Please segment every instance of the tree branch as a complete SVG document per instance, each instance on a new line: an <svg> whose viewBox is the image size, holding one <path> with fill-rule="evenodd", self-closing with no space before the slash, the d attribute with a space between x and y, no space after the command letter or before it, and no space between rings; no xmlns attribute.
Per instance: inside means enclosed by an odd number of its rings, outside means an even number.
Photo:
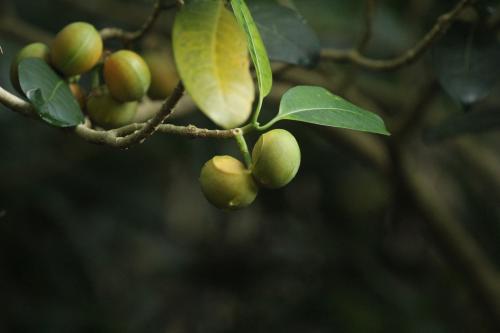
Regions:
<svg viewBox="0 0 500 333"><path fill-rule="evenodd" d="M184 85L180 81L172 93L162 106L159 112L157 112L155 116L146 122L144 126L140 130L136 131L129 135L125 136L121 142L121 145L128 147L132 146L132 145L144 142L147 138L155 133L158 129L161 124L170 116L177 104L180 100L184 93Z"/></svg>
<svg viewBox="0 0 500 333"><path fill-rule="evenodd" d="M142 143L145 139L153 134L157 131L162 133L183 136L193 138L207 138L226 139L233 138L237 134L235 129L223 130L199 128L193 125L183 126L162 123L171 113L182 96L183 92L182 85L179 85L169 99L163 104L162 108L154 118L144 123L136 123L110 130L96 130L91 128L89 122L76 126L73 130L76 135L89 142L99 144L103 144L118 148L127 148L135 144ZM0 103L12 111L16 112L28 117L40 120L31 104L0 87Z"/></svg>
<svg viewBox="0 0 500 333"><path fill-rule="evenodd" d="M12 111L20 113L25 116L33 118L36 118L36 114L33 109L31 105L18 97L16 95L12 94L0 86L0 102L5 106Z"/></svg>
<svg viewBox="0 0 500 333"><path fill-rule="evenodd" d="M384 71L395 70L412 63L419 59L434 42L439 37L448 29L451 24L466 6L470 5L475 0L461 0L452 10L440 16L429 32L412 48L408 50L401 55L395 58L383 60L379 59L373 59L365 56L357 49L343 50L327 49L323 49L321 53L321 58L325 60L344 62L350 62L354 64L371 70Z"/></svg>
<svg viewBox="0 0 500 333"><path fill-rule="evenodd" d="M154 4L152 12L146 20L140 29L131 32L118 28L112 27L108 28L104 28L100 30L100 34L103 40L116 38L122 40L123 43L128 45L140 39L148 33L152 29L154 24L163 10L165 10L176 7L178 4L170 5L162 5L160 0L156 0Z"/></svg>

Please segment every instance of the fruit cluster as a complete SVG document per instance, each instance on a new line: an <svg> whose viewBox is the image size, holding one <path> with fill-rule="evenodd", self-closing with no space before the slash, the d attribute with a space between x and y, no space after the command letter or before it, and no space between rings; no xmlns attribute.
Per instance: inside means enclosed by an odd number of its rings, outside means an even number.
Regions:
<svg viewBox="0 0 500 333"><path fill-rule="evenodd" d="M201 189L208 201L218 208L229 210L241 209L251 204L255 199L260 187L275 189L285 186L294 178L298 171L301 159L300 149L296 139L290 132L282 129L275 129L260 136L252 151L252 166L247 169L243 163L230 156L215 156L204 165L201 171L200 178Z"/></svg>
<svg viewBox="0 0 500 333"><path fill-rule="evenodd" d="M103 41L99 33L92 24L82 22L74 22L63 28L55 37L50 47L42 43L33 43L26 46L17 54L11 66L10 76L13 86L22 94L18 73L18 65L26 58L37 58L42 59L69 82L96 68L101 69L96 75L103 75L104 85L97 84L88 95L78 83L70 83L69 87L81 107L95 124L105 128L114 128L131 123L136 115L138 103L147 93L153 98L164 99L173 91L172 80L176 82L177 76L174 65L164 53L150 51L144 58L131 50L120 50L110 54L103 51ZM159 59L165 57L163 62Z"/></svg>
<svg viewBox="0 0 500 333"><path fill-rule="evenodd" d="M81 107L95 124L105 128L114 128L131 123L136 115L138 103L147 93L154 99L163 99L172 93L178 78L171 56L166 52L159 53L150 52L145 54L143 58L131 50L120 50L113 53L103 52L103 41L98 31L90 23L76 22L65 26L56 36L50 47L42 43L29 44L18 53L11 66L11 80L14 87L22 93L18 72L19 64L26 58L38 58L43 60L68 81L71 91ZM287 185L295 176L299 168L301 158L299 145L293 135L286 130L276 129L261 135L253 149L251 158L253 162L248 168L238 160L230 156L215 156L202 167L200 178L201 188L208 201L219 208L233 210L249 206L255 199L260 187L274 189ZM88 95L77 82L81 75L93 71L93 87ZM99 84L102 75L104 84Z"/></svg>

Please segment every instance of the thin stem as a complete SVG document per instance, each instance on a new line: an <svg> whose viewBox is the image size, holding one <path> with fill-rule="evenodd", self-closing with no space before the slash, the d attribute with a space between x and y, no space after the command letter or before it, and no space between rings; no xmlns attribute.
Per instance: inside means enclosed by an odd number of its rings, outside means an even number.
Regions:
<svg viewBox="0 0 500 333"><path fill-rule="evenodd" d="M99 87L100 85L100 73L101 67L102 66L98 65L92 70L91 75L91 89L95 89Z"/></svg>
<svg viewBox="0 0 500 333"><path fill-rule="evenodd" d="M241 129L235 129L234 131L235 135L235 139L238 145L240 151L243 156L246 167L249 169L252 167L252 160L246 141L244 137L243 132Z"/></svg>
<svg viewBox="0 0 500 333"><path fill-rule="evenodd" d="M244 135L245 134L252 132L256 130L258 130L258 126L252 123L250 123L242 127L241 128L241 129Z"/></svg>
<svg viewBox="0 0 500 333"><path fill-rule="evenodd" d="M251 124L256 128L260 127L259 126L259 124L258 120L262 106L263 102L263 99L260 95L257 107L252 116ZM258 93L261 94L261 92Z"/></svg>
<svg viewBox="0 0 500 333"><path fill-rule="evenodd" d="M124 145L128 147L135 144L144 142L148 137L152 135L158 130L160 125L171 115L174 109L182 97L184 93L184 87L181 81L180 81L168 99L165 101L160 110L153 118L146 122L145 126L140 130L129 135L124 138Z"/></svg>
<svg viewBox="0 0 500 333"><path fill-rule="evenodd" d="M262 126L257 126L255 129L260 132L268 130L271 127L277 122L281 119L277 117L276 117L274 118L264 125Z"/></svg>
<svg viewBox="0 0 500 333"><path fill-rule="evenodd" d="M153 6L153 9L150 15L143 24L140 29L131 32L118 28L111 27L102 29L100 32L102 39L112 39L114 38L121 39L125 45L129 45L134 42L140 39L148 33L153 27L159 16L162 11L170 9L180 5L180 3L178 0L175 5L170 5L166 6L161 4L161 0L156 0Z"/></svg>

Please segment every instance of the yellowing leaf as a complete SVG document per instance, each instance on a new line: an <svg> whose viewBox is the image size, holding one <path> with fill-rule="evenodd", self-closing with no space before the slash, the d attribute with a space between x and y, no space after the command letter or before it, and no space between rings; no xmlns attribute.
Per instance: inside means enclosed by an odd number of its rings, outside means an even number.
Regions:
<svg viewBox="0 0 500 333"><path fill-rule="evenodd" d="M242 125L250 116L255 95L254 85L250 72L246 38L244 32L236 21L232 13L224 7L223 0L191 0L186 3L176 17L173 30L173 45L175 59L180 76L187 90L197 105L210 119L223 128L232 128Z"/></svg>

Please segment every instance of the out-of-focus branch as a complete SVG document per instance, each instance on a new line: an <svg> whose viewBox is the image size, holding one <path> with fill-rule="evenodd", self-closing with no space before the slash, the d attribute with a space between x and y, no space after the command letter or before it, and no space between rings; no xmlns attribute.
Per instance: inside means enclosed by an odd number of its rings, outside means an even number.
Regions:
<svg viewBox="0 0 500 333"><path fill-rule="evenodd" d="M38 27L32 25L24 21L13 15L7 16L0 16L0 33L5 36L9 36L14 39L23 41L28 43L38 41L47 44L52 40L52 35Z"/></svg>
<svg viewBox="0 0 500 333"><path fill-rule="evenodd" d="M474 170L474 173L478 174L485 179L488 184L495 190L489 195L500 195L500 157L496 152L496 151L486 146L481 142L468 137L463 137L455 140L456 147L455 152L458 156L460 156L465 160L468 167Z"/></svg>
<svg viewBox="0 0 500 333"><path fill-rule="evenodd" d="M354 50L359 53L362 53L367 47L372 37L373 33L373 29L374 19L376 7L376 0L365 0L364 3L363 18L363 22L362 33ZM339 84L337 92L341 93L345 93L348 89L354 85L358 77L358 67L351 66L346 72Z"/></svg>
<svg viewBox="0 0 500 333"><path fill-rule="evenodd" d="M103 28L100 32L101 36L104 40L109 39L116 38L122 40L123 43L128 45L140 39L148 33L153 27L160 14L163 10L167 10L183 4L178 0L176 4L170 5L162 5L161 0L156 0L154 4L152 12L148 18L146 19L141 28L135 31L126 31L122 29L114 27L107 28Z"/></svg>
<svg viewBox="0 0 500 333"><path fill-rule="evenodd" d="M365 8L363 17L364 21L364 30L356 48L360 52L364 51L372 37L373 33L373 23L375 12L376 4L376 0L365 0Z"/></svg>
<svg viewBox="0 0 500 333"><path fill-rule="evenodd" d="M416 166L415 161L403 157L403 152L396 152L401 159L402 179L407 192L413 199L423 217L430 235L434 238L436 244L454 270L462 274L465 281L475 295L490 319L495 332L500 330L500 275L498 271L483 252L477 242L457 220L453 213L447 206L440 191L429 177L429 173Z"/></svg>
<svg viewBox="0 0 500 333"><path fill-rule="evenodd" d="M344 50L328 49L321 50L321 58L325 60L344 62L350 62L358 66L373 70L384 71L395 70L412 63L419 59L428 49L433 44L436 39L442 35L461 12L466 7L474 2L474 0L461 0L452 10L440 16L429 32L413 47L405 52L401 55L391 59L382 60L378 59L373 59L365 56L357 49Z"/></svg>

